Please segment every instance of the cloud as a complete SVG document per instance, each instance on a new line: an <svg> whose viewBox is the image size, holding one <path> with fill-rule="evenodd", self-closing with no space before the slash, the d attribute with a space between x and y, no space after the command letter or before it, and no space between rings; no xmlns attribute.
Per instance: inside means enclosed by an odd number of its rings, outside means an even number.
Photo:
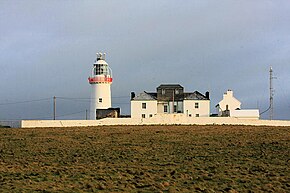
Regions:
<svg viewBox="0 0 290 193"><path fill-rule="evenodd" d="M230 88L234 90L237 96L247 108L256 108L258 100L262 109L266 107L268 102L268 75L269 65L273 66L275 72L283 82L289 81L288 74L290 67L287 63L289 59L290 24L289 1L250 1L185 1L181 3L175 0L165 1L150 1L142 2L128 1L62 1L0 1L0 16L5 19L0 20L0 49L1 53L0 64L0 86L5 92L1 92L0 101L18 100L34 98L51 97L55 95L82 97L90 97L90 88L87 81L93 63L95 59L95 53L99 51L107 52L107 60L114 72L114 81L112 88L115 103L122 103L123 113L129 113L129 104L118 96L129 96L131 91L154 91L160 83L181 83L187 91L198 90L202 92L211 90L212 107L221 99L223 92ZM287 99L283 96L277 103L277 117L287 118L287 104ZM87 108L87 104L73 104L60 107L67 112ZM0 112L2 118L9 111L16 111L16 107ZM289 93L290 88L285 85L282 92ZM277 98L279 98L282 89L277 89ZM35 103L35 113L39 115L39 111ZM19 114L24 112L18 109Z"/></svg>

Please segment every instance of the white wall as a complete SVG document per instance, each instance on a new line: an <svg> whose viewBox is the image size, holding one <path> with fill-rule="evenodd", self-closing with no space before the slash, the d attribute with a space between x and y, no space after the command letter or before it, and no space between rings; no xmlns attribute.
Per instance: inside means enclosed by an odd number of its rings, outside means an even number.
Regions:
<svg viewBox="0 0 290 193"><path fill-rule="evenodd" d="M191 117L196 117L197 113L199 116L200 117L209 117L210 115L210 101L208 100L184 100L184 113L185 115L190 117L191 114ZM195 108L195 103L198 103L198 108Z"/></svg>
<svg viewBox="0 0 290 193"><path fill-rule="evenodd" d="M174 125L178 124L183 125L243 125L266 126L290 126L290 121L272 120L263 120L247 119L243 119L228 117L188 117L184 114L158 114L153 117L145 119L139 118L107 118L99 120L25 120L21 121L21 127L24 128L47 127L61 127L92 126L115 125Z"/></svg>
<svg viewBox="0 0 290 193"><path fill-rule="evenodd" d="M98 83L96 84L91 84L91 94L90 113L90 118L91 120L95 120L96 118L96 109L106 109L111 108L111 84L109 83ZM103 101L99 102L99 98L103 99L101 100Z"/></svg>
<svg viewBox="0 0 290 193"><path fill-rule="evenodd" d="M168 102L161 102L159 101L157 105L157 113L165 113L164 110L164 106L167 105L167 109L168 107L167 111L168 110L167 114L168 112L169 114L169 107L170 109L169 104Z"/></svg>
<svg viewBox="0 0 290 193"><path fill-rule="evenodd" d="M151 115L153 116L157 114L157 100L143 100L145 101L132 100L131 103L131 117L134 118L142 118L142 114L145 114L145 118L149 118L150 114ZM143 109L142 107L142 103L146 103L146 109Z"/></svg>
<svg viewBox="0 0 290 193"><path fill-rule="evenodd" d="M230 116L233 117L239 118L254 119L259 119L260 115L259 117L259 110L257 109L248 109L244 110L237 110L231 111Z"/></svg>
<svg viewBox="0 0 290 193"><path fill-rule="evenodd" d="M230 110L230 113L238 108L240 109L241 107L241 102L234 97L233 95L233 91L229 90L223 95L223 101L222 99L219 103L219 111L221 114L221 111L225 111L226 109L227 104L228 106L228 110Z"/></svg>
<svg viewBox="0 0 290 193"><path fill-rule="evenodd" d="M135 100L131 101L131 114L132 118L138 118L142 116L142 114L146 114L146 118L149 117L149 114L153 114L153 115L157 113L159 114L175 114L178 112L173 112L173 105L172 101L168 102L169 103L164 102L160 102L152 101L147 105L149 109L142 109L142 103L145 102L149 102L147 101L133 101ZM192 115L190 116L194 117L198 114L201 117L209 117L210 115L210 100L184 100L183 102L179 102L175 101L174 104L177 105L177 111L179 111L182 113L188 115L186 116ZM164 113L164 105L168 105L167 106L168 113ZM199 104L199 108L195 108L195 103ZM156 105L157 107L153 106Z"/></svg>

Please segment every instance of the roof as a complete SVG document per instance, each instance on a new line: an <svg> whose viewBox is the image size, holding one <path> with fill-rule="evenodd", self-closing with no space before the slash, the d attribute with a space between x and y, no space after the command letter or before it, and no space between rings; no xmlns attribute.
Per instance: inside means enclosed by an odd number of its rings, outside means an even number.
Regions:
<svg viewBox="0 0 290 193"><path fill-rule="evenodd" d="M147 93L146 91L142 91L144 92L140 93L131 100L157 100L157 93Z"/></svg>
<svg viewBox="0 0 290 193"><path fill-rule="evenodd" d="M199 92L197 91L196 91L192 93L184 93L184 100L209 100L208 98Z"/></svg>
<svg viewBox="0 0 290 193"><path fill-rule="evenodd" d="M184 93L184 100L209 100L208 98L199 92L197 91L190 93ZM145 91L141 92L143 93L140 93L131 100L157 100L157 93L149 93Z"/></svg>
<svg viewBox="0 0 290 193"><path fill-rule="evenodd" d="M161 85L156 88L158 89L172 88L184 88L179 84L161 84Z"/></svg>
<svg viewBox="0 0 290 193"><path fill-rule="evenodd" d="M101 64L108 65L106 61L101 59L102 60L96 60L94 64Z"/></svg>

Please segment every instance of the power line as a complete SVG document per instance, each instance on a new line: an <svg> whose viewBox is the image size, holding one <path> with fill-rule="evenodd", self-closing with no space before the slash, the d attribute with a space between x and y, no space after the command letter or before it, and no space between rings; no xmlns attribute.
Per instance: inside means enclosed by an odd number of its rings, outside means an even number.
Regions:
<svg viewBox="0 0 290 193"><path fill-rule="evenodd" d="M62 117L73 115L83 113L87 111L85 110L81 110L83 111L80 111L69 113L58 115L54 116L57 117L55 118ZM32 118L18 119L13 119L16 120L26 120L24 119L31 120L36 120L47 119L51 119L54 117L48 116L46 117L40 117Z"/></svg>
<svg viewBox="0 0 290 193"><path fill-rule="evenodd" d="M71 98L59 97L55 97L58 99L63 100L74 101L79 102L83 102L87 103L90 102L90 99L84 98Z"/></svg>
<svg viewBox="0 0 290 193"><path fill-rule="evenodd" d="M66 97L58 96L55 98L66 100L90 100L90 98L82 98L78 97L80 98L74 97Z"/></svg>
<svg viewBox="0 0 290 193"><path fill-rule="evenodd" d="M79 114L85 112L86 112L86 110L82 110L82 111L75 112L67 114L64 114L56 116L57 117L63 117L72 115Z"/></svg>
<svg viewBox="0 0 290 193"><path fill-rule="evenodd" d="M22 104L36 102L44 101L48 101L52 99L53 98L44 98L40 99L36 99L30 100L19 101L3 103L0 103L1 106L8 105ZM64 97L60 96L60 97L55 96L56 99L69 100L83 102L90 102L91 99L96 99L94 98L88 98L74 97L76 98L70 97ZM110 97L113 98L130 98L127 96L117 96L115 97Z"/></svg>
<svg viewBox="0 0 290 193"><path fill-rule="evenodd" d="M42 99L29 100L23 101L10 102L6 103L0 103L1 106L8 105L21 104L28 103L37 102L51 100L51 98L44 98Z"/></svg>
<svg viewBox="0 0 290 193"><path fill-rule="evenodd" d="M114 98L130 98L130 96L117 96L115 97L111 97Z"/></svg>
<svg viewBox="0 0 290 193"><path fill-rule="evenodd" d="M89 98L75 97L69 97L57 96L57 98L62 99L75 100L75 99L80 100L85 100L98 99L96 98ZM112 96L114 97L110 97L113 98L131 98L128 96Z"/></svg>
<svg viewBox="0 0 290 193"><path fill-rule="evenodd" d="M259 114L261 115L269 111L271 107L270 105L266 110Z"/></svg>
<svg viewBox="0 0 290 193"><path fill-rule="evenodd" d="M79 111L65 114L57 115L56 109L56 105L57 99L61 100L65 100L77 102L84 102L89 103L91 100L91 98L73 97L68 97L58 96L60 97L55 96L53 97L47 98L43 98L30 100L16 101L14 102L0 103L1 106L10 105L24 104L36 102L46 101L50 101L53 105L53 112L52 116L41 117L31 118L35 120L47 119L51 119L56 120L56 118L61 117L63 117L77 114L85 112L88 113L88 111L86 110ZM114 105L120 105L129 104L131 103L126 101L128 100L121 102L121 100L118 104L118 102L113 102ZM130 98L127 96L117 96L115 97L111 97L114 98ZM24 118L18 119L17 118L13 120L20 120L27 119L29 118Z"/></svg>

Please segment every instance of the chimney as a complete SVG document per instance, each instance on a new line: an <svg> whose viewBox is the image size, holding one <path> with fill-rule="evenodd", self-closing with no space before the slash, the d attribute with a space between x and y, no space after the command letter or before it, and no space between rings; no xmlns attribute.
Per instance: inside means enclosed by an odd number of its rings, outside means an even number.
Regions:
<svg viewBox="0 0 290 193"><path fill-rule="evenodd" d="M233 97L233 91L229 89L226 94L228 95L226 96Z"/></svg>
<svg viewBox="0 0 290 193"><path fill-rule="evenodd" d="M208 90L205 94L206 97L209 101L210 97L209 99L209 93Z"/></svg>
<svg viewBox="0 0 290 193"><path fill-rule="evenodd" d="M132 101L135 97L135 92L131 92L131 99Z"/></svg>

